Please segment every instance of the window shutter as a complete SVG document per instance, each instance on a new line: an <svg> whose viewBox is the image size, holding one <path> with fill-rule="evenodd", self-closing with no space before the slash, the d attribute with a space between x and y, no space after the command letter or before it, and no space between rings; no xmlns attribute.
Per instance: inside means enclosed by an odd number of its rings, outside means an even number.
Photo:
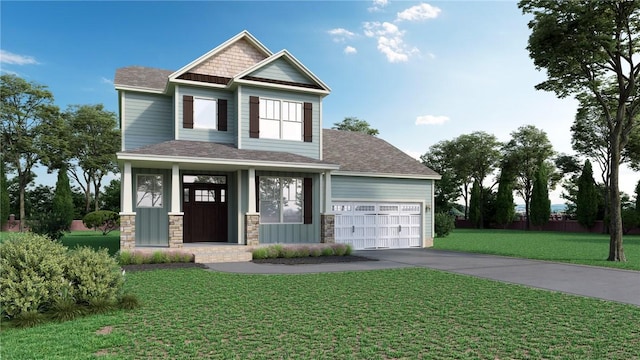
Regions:
<svg viewBox="0 0 640 360"><path fill-rule="evenodd" d="M313 200L312 182L312 178L304 178L303 187L304 219L304 224L312 224L313 214L313 205L312 198Z"/></svg>
<svg viewBox="0 0 640 360"><path fill-rule="evenodd" d="M250 97L249 122L249 128L250 138L259 138L259 106L260 104L259 97L252 96Z"/></svg>
<svg viewBox="0 0 640 360"><path fill-rule="evenodd" d="M312 103L305 102L304 105L304 116L303 114L304 121L303 126L304 130L304 142L312 142Z"/></svg>
<svg viewBox="0 0 640 360"><path fill-rule="evenodd" d="M186 128L193 128L194 123L193 120L193 102L194 104L193 96L184 95L183 98L183 127Z"/></svg>
<svg viewBox="0 0 640 360"><path fill-rule="evenodd" d="M218 104L218 116L217 123L218 121L217 127L219 131L227 131L227 100L225 99L219 99L217 100Z"/></svg>
<svg viewBox="0 0 640 360"><path fill-rule="evenodd" d="M255 212L258 213L260 212L260 196L259 177L257 176L255 176L255 201L256 207Z"/></svg>

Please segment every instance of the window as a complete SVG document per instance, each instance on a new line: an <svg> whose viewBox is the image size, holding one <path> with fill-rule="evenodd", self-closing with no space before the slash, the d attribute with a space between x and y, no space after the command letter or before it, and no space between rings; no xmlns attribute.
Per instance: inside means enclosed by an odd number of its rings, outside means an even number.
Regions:
<svg viewBox="0 0 640 360"><path fill-rule="evenodd" d="M136 191L137 195L136 206L140 208L163 208L163 180L162 175L137 175L137 182Z"/></svg>
<svg viewBox="0 0 640 360"><path fill-rule="evenodd" d="M302 103L261 98L259 103L260 135L261 138L281 139L290 140L295 140L299 141L303 140L303 105Z"/></svg>
<svg viewBox="0 0 640 360"><path fill-rule="evenodd" d="M303 223L303 178L287 178L259 177L260 219L261 223Z"/></svg>
<svg viewBox="0 0 640 360"><path fill-rule="evenodd" d="M216 100L211 99L201 98L194 97L193 112L193 127L203 129L217 129L217 105Z"/></svg>

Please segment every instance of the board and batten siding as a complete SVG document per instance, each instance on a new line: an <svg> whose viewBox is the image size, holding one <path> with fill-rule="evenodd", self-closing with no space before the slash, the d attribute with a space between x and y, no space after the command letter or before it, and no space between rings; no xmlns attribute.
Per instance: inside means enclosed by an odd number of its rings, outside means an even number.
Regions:
<svg viewBox="0 0 640 360"><path fill-rule="evenodd" d="M130 150L174 139L174 127L172 98L167 96L161 95L132 92L124 92L122 96L124 101L123 135L123 150Z"/></svg>
<svg viewBox="0 0 640 360"><path fill-rule="evenodd" d="M132 173L133 182L132 191L134 210L136 214L135 228L136 246L169 246L168 235L169 223L168 218L168 214L171 207L171 169L159 169L133 168ZM137 207L137 179L138 175L161 175L163 192L162 207L154 208Z"/></svg>
<svg viewBox="0 0 640 360"><path fill-rule="evenodd" d="M313 194L312 198L313 214L311 224L260 224L259 231L259 240L260 244L265 244L284 243L288 244L303 243L320 243L320 184L320 178L318 174L283 172L275 172L257 171L255 176L282 177L296 177L300 178L311 177Z"/></svg>
<svg viewBox="0 0 640 360"><path fill-rule="evenodd" d="M432 225L432 195L434 180L378 177L346 176L332 175L331 180L332 201L385 202L419 202L423 204L422 211L423 215L424 234L429 237L434 237L431 233ZM428 205L431 210L424 209Z"/></svg>
<svg viewBox="0 0 640 360"><path fill-rule="evenodd" d="M219 89L195 87L180 85L175 93L177 108L176 114L178 127L176 137L178 140L205 141L235 144L237 139L237 111L236 100L235 93ZM227 100L227 131L222 131L211 129L183 128L183 96L186 95L211 99L223 99Z"/></svg>
<svg viewBox="0 0 640 360"><path fill-rule="evenodd" d="M241 96L241 148L255 150L287 152L316 159L320 159L320 133L321 129L320 108L320 96L316 95L250 87L243 86L240 90ZM312 141L310 142L288 140L274 139L251 138L249 132L249 98L252 96L270 99L312 103Z"/></svg>
<svg viewBox="0 0 640 360"><path fill-rule="evenodd" d="M249 74L248 76L284 81L308 84L316 84L314 82L296 68L290 64L287 60L281 58Z"/></svg>

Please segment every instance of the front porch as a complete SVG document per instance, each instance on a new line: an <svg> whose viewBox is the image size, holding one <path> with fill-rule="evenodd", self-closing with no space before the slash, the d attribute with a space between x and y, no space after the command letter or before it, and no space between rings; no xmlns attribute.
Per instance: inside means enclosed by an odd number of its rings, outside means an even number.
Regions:
<svg viewBox="0 0 640 360"><path fill-rule="evenodd" d="M140 247L128 249L136 252L152 254L158 251L167 252L174 252L189 253L194 255L194 262L199 263L213 263L236 262L247 262L252 260L252 250L256 247L252 246L247 246L240 244L218 243L192 243L185 244L180 248L154 247Z"/></svg>

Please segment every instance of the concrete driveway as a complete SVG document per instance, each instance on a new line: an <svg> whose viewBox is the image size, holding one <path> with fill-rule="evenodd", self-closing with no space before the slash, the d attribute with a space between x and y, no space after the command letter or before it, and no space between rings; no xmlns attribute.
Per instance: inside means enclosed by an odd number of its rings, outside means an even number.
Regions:
<svg viewBox="0 0 640 360"><path fill-rule="evenodd" d="M515 258L428 249L398 249L388 250L355 251L354 254L380 260L373 261L311 265L285 265L241 263L206 264L210 269L225 272L271 274L290 274L347 271L371 270L410 267L421 267L440 270L537 288L625 303L640 306L640 271L634 271Z"/></svg>

